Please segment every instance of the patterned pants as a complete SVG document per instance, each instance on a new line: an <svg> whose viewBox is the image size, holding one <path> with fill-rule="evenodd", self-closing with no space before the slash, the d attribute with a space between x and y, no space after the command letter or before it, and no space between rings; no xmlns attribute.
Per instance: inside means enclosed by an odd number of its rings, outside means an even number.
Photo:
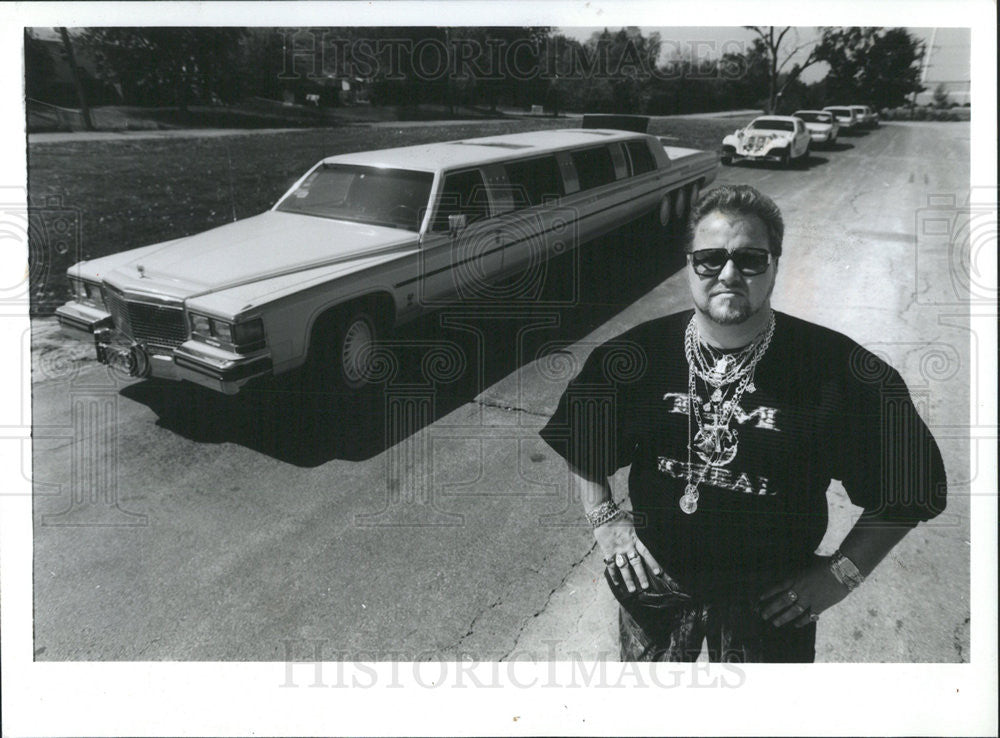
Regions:
<svg viewBox="0 0 1000 738"><path fill-rule="evenodd" d="M621 661L654 661L695 662L706 644L710 660L715 662L810 663L815 660L816 623L799 628L789 625L777 628L766 622L754 611L752 601L718 604L688 603L642 615L643 626L623 608L618 608Z"/></svg>

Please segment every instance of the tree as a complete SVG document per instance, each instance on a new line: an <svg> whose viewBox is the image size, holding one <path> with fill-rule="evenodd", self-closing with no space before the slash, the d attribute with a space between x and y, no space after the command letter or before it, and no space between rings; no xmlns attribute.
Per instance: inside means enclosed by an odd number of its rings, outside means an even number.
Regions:
<svg viewBox="0 0 1000 738"><path fill-rule="evenodd" d="M803 71L820 60L817 54L816 41L801 42L797 29L790 27L778 28L772 27L745 26L749 30L757 34L755 53L764 57L767 63L766 74L768 89L766 113L775 113L778 99L783 95L789 84L798 79ZM803 61L794 63L790 70L784 72L785 67L802 51L810 46L814 47Z"/></svg>
<svg viewBox="0 0 1000 738"><path fill-rule="evenodd" d="M134 101L150 104L173 104L183 109L192 99L232 99L238 90L240 76L236 62L240 42L246 31L236 28L102 28L88 29L81 38L92 50L98 62L98 73L107 81L120 82L126 95Z"/></svg>
<svg viewBox="0 0 1000 738"><path fill-rule="evenodd" d="M939 109L948 108L950 101L949 95L945 83L941 82L935 88L933 95L934 106Z"/></svg>
<svg viewBox="0 0 1000 738"><path fill-rule="evenodd" d="M24 32L25 82L25 92L27 97L39 100L46 100L48 91L55 79L54 65L42 42L40 42L31 29L26 28Z"/></svg>
<svg viewBox="0 0 1000 738"><path fill-rule="evenodd" d="M817 58L831 66L826 80L831 102L840 103L851 101L872 105L877 109L894 107L904 104L908 96L925 89L920 83L919 63L923 54L923 45L903 28L852 27L848 28L825 28L816 51Z"/></svg>
<svg viewBox="0 0 1000 738"><path fill-rule="evenodd" d="M59 31L62 43L64 48L78 98L81 108L82 116L86 130L93 130L94 128L87 99L81 79L80 71L78 67L72 45L67 31L65 27L60 27Z"/></svg>

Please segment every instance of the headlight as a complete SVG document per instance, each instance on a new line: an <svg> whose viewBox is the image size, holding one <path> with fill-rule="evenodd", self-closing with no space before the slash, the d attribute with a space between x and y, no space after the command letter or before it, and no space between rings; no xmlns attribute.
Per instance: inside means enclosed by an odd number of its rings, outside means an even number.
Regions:
<svg viewBox="0 0 1000 738"><path fill-rule="evenodd" d="M193 333L202 335L203 336L210 336L211 334L210 326L208 317L191 313L190 318L191 329Z"/></svg>
<svg viewBox="0 0 1000 738"><path fill-rule="evenodd" d="M231 325L227 322L213 318L209 321L210 323L212 335L227 343L233 343L232 336Z"/></svg>
<svg viewBox="0 0 1000 738"><path fill-rule="evenodd" d="M75 278L69 278L70 287L74 298L79 302L104 309L105 305L99 284Z"/></svg>
<svg viewBox="0 0 1000 738"><path fill-rule="evenodd" d="M210 343L225 344L239 351L250 351L262 347L264 336L263 324L262 319L258 318L234 323L221 319L194 313L190 313L190 323L192 336Z"/></svg>
<svg viewBox="0 0 1000 738"><path fill-rule="evenodd" d="M84 283L78 279L70 278L69 281L74 298L81 301L85 301L87 297L86 289Z"/></svg>

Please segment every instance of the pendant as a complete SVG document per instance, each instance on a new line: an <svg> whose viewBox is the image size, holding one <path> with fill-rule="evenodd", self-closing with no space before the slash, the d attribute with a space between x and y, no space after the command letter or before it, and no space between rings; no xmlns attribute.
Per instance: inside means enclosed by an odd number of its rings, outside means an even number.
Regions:
<svg viewBox="0 0 1000 738"><path fill-rule="evenodd" d="M723 398L721 388L717 388L713 393L711 397L712 402L717 403L717 404L721 402Z"/></svg>
<svg viewBox="0 0 1000 738"><path fill-rule="evenodd" d="M707 455L714 453L717 447L717 433L707 433L703 430L699 429L696 433L694 439L694 444L701 453Z"/></svg>
<svg viewBox="0 0 1000 738"><path fill-rule="evenodd" d="M721 376L725 374L728 368L729 362L729 356L724 356L718 360L715 366L714 371L717 375Z"/></svg>
<svg viewBox="0 0 1000 738"><path fill-rule="evenodd" d="M746 392L751 393L757 392L756 391L756 387L753 381L750 381L747 386L746 388Z"/></svg>
<svg viewBox="0 0 1000 738"><path fill-rule="evenodd" d="M693 449L704 462L717 466L724 466L730 463L736 456L738 449L738 433L736 429L731 429L727 427L719 428L712 427L708 429L699 429L692 440Z"/></svg>
<svg viewBox="0 0 1000 738"><path fill-rule="evenodd" d="M683 512L690 515L696 511L699 496L696 485L689 483L686 487L684 493L679 502L680 507Z"/></svg>

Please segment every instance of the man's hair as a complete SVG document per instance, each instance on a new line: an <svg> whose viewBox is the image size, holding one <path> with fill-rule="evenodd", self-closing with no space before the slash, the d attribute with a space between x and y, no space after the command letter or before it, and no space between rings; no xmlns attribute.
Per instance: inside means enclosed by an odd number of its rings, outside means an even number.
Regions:
<svg viewBox="0 0 1000 738"><path fill-rule="evenodd" d="M717 211L727 215L752 215L758 217L764 225L767 232L770 251L775 258L781 257L784 225L780 210L773 200L749 185L721 185L705 193L692 209L687 231L686 250L691 251L695 231L700 222L711 213Z"/></svg>

